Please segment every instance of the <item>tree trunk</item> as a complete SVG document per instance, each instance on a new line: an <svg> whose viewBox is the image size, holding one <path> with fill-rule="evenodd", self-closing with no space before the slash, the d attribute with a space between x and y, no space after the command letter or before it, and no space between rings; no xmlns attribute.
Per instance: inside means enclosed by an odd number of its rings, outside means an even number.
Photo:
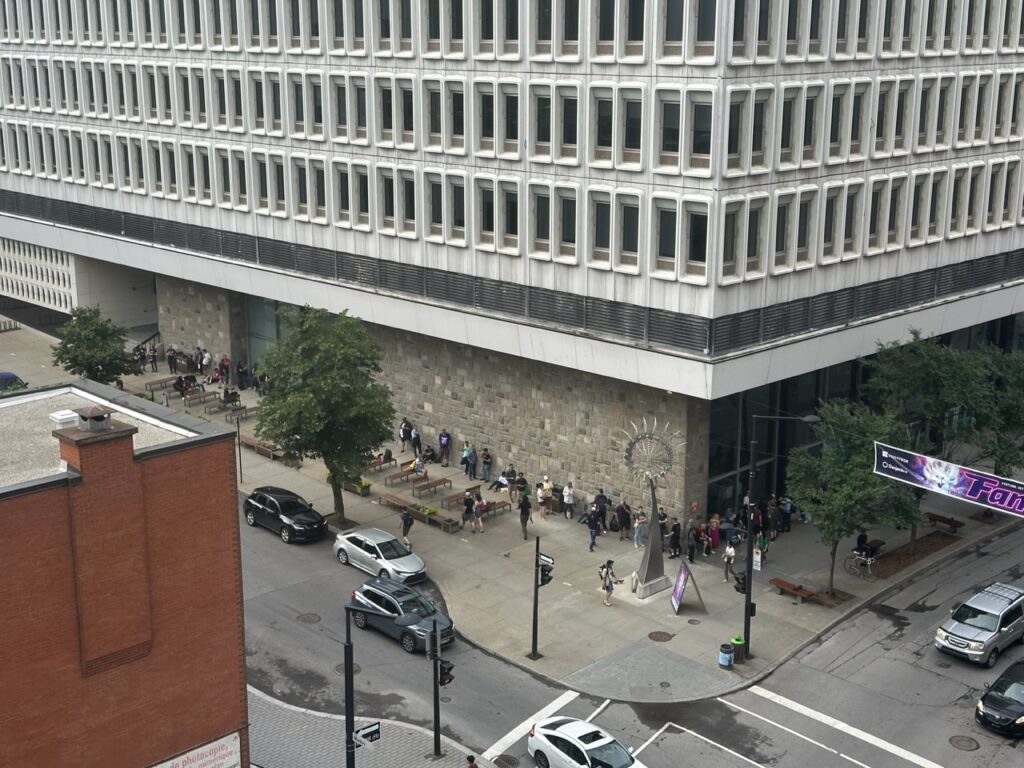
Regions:
<svg viewBox="0 0 1024 768"><path fill-rule="evenodd" d="M837 552L839 544L838 539L832 543L830 557L830 567L828 589L828 596L835 596L834 581L834 574Z"/></svg>
<svg viewBox="0 0 1024 768"><path fill-rule="evenodd" d="M345 515L342 482L335 478L339 477L338 473L330 472L330 485L332 490L334 503L334 510L336 518L336 523L339 525L345 521Z"/></svg>

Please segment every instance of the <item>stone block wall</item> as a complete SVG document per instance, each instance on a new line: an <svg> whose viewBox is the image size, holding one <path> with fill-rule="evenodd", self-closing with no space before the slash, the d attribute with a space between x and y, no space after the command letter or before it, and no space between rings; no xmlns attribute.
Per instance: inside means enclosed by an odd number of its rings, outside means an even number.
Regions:
<svg viewBox="0 0 1024 768"><path fill-rule="evenodd" d="M631 504L642 503L649 509L646 484L629 475L623 456L632 422L657 419L659 426L667 422L686 444L684 457L678 451L673 472L659 484L658 500L671 515L687 513L693 500L703 509L707 491L707 465L710 404L704 401L596 375L463 346L403 331L370 325L371 333L382 349L382 380L391 387L398 420L406 416L422 431L425 442L436 444L436 434L444 427L454 436L454 453L460 456L463 441L471 441L479 451L486 446L494 456L496 473L511 461L534 484L546 473L559 485L571 480L587 498L602 487L608 495L623 493Z"/></svg>
<svg viewBox="0 0 1024 768"><path fill-rule="evenodd" d="M161 338L165 348L172 346L178 350L193 350L197 346L207 349L217 361L225 353L233 360L248 360L244 299L242 295L222 289L158 274L156 278L156 286Z"/></svg>

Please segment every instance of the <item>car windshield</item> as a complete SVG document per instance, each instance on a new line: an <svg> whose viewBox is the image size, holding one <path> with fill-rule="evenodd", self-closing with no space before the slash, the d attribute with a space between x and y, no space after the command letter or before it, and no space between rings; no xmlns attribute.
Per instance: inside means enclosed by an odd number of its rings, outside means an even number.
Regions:
<svg viewBox="0 0 1024 768"><path fill-rule="evenodd" d="M396 538L376 543L382 557L386 560L392 560L401 558L409 555L409 549L399 543Z"/></svg>
<svg viewBox="0 0 1024 768"><path fill-rule="evenodd" d="M623 746L616 741L610 741L600 745L588 748L587 753L591 759L591 764L596 768L626 768L633 765L636 760L627 752Z"/></svg>
<svg viewBox="0 0 1024 768"><path fill-rule="evenodd" d="M403 614L417 614L425 617L434 614L436 610L435 606L428 600L419 595L411 595L399 601Z"/></svg>
<svg viewBox="0 0 1024 768"><path fill-rule="evenodd" d="M288 516L307 511L309 506L302 498L296 497L294 498L287 498L279 499L280 508L283 515Z"/></svg>
<svg viewBox="0 0 1024 768"><path fill-rule="evenodd" d="M998 680L991 686L990 691L1016 703L1024 704L1024 682L1014 680L1008 677L1003 677Z"/></svg>
<svg viewBox="0 0 1024 768"><path fill-rule="evenodd" d="M953 613L952 618L955 621L976 628L988 631L996 631L998 624L998 617L995 615L974 607L967 605L962 605Z"/></svg>

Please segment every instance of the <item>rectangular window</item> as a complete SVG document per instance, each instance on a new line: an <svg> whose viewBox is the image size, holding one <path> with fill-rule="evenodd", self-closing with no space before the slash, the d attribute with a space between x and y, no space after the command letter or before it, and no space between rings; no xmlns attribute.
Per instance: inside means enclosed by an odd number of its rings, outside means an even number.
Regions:
<svg viewBox="0 0 1024 768"><path fill-rule="evenodd" d="M642 123L642 103L639 99L635 100L627 99L624 103L625 123L624 140L623 145L626 150L633 150L637 151L641 150L642 132L643 128Z"/></svg>
<svg viewBox="0 0 1024 768"><path fill-rule="evenodd" d="M623 203L620 207L620 222L619 263L626 266L636 266L638 262L639 240L639 206L631 203Z"/></svg>
<svg viewBox="0 0 1024 768"><path fill-rule="evenodd" d="M578 102L576 98L572 97L563 97L562 102L562 141L563 145L574 147L577 143L577 116Z"/></svg>
<svg viewBox="0 0 1024 768"><path fill-rule="evenodd" d="M662 103L661 150L664 153L678 154L680 150L680 120L681 114L679 102L666 101Z"/></svg>
<svg viewBox="0 0 1024 768"><path fill-rule="evenodd" d="M677 215L675 210L664 208L657 208L657 227L658 235L655 270L674 272L676 256L676 223Z"/></svg>
<svg viewBox="0 0 1024 768"><path fill-rule="evenodd" d="M686 246L687 260L686 269L688 275L704 275L706 271L708 242L708 217L705 208L698 211L687 208L687 231Z"/></svg>

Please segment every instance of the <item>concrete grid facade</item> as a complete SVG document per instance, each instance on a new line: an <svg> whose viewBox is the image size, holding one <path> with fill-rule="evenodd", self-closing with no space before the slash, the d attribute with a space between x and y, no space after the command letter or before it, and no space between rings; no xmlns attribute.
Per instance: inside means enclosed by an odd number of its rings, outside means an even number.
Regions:
<svg viewBox="0 0 1024 768"><path fill-rule="evenodd" d="M936 335L1017 312L1024 262L1018 227L1024 220L1021 149L1024 133L1024 12L1021 0L443 0L0 0L0 213L15 238L53 246L47 220L71 232L59 243L75 253L251 296L349 311L379 326L576 370L706 401L871 353L876 342L906 338L908 325ZM162 313L161 324L177 330L180 318Z"/></svg>

